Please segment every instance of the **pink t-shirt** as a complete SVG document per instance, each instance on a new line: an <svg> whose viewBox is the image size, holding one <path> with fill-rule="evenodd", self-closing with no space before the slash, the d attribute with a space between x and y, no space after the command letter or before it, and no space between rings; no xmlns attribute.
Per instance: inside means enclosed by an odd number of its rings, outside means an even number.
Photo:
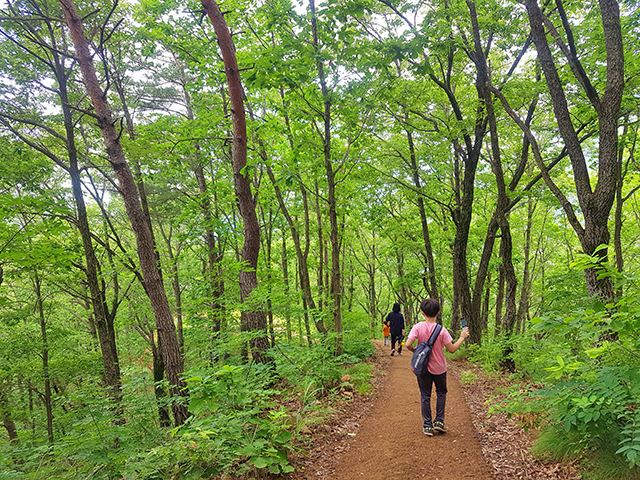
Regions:
<svg viewBox="0 0 640 480"><path fill-rule="evenodd" d="M452 337L445 327L443 327L434 344L428 367L428 371L434 375L438 375L447 372L447 367L444 351L444 346L452 342ZM427 342L437 323L430 323L423 321L413 326L407 339L407 344L412 344L417 339L419 343Z"/></svg>

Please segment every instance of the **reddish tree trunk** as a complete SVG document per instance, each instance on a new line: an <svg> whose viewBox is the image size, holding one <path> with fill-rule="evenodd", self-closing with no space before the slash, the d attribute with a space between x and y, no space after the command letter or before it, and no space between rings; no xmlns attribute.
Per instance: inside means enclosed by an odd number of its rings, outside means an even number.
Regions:
<svg viewBox="0 0 640 480"><path fill-rule="evenodd" d="M136 237L137 251L144 280L144 286L155 315L158 333L162 346L162 352L167 378L171 386L171 393L175 396L186 395L186 386L182 379L183 365L174 324L156 256L151 226L141 206L135 180L125 158L119 137L105 93L100 86L93 64L88 42L73 0L60 0L67 24L71 34L85 86L94 106L95 115L105 143L109 160L117 176L119 187L132 228ZM176 425L181 425L186 420L188 413L186 406L178 402L173 405L174 418Z"/></svg>
<svg viewBox="0 0 640 480"><path fill-rule="evenodd" d="M232 163L234 175L234 184L240 212L243 219L245 237L242 252L243 267L238 275L242 301L248 304L251 294L258 284L256 271L260 246L260 228L251 190L251 181L245 169L247 162L247 130L242 88L234 45L231 34L222 13L214 0L200 0L214 28L222 55L229 92L233 130L233 140ZM269 347L269 342L266 333L266 317L264 311L252 305L242 311L242 323L250 330L261 334L251 339L252 356L256 362L265 363L271 361L265 354Z"/></svg>

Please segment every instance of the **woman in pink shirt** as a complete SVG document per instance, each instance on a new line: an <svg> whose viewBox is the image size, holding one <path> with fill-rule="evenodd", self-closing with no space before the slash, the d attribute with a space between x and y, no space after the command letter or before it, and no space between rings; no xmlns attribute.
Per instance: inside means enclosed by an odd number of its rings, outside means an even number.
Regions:
<svg viewBox="0 0 640 480"><path fill-rule="evenodd" d="M434 430L445 434L444 419L447 389L446 378L447 366L443 347L451 353L455 352L469 335L468 328L462 330L460 338L453 344L451 335L443 326L433 346L428 368L423 375L417 377L421 398L421 409L423 420L423 432L428 436L433 436ZM427 342L436 325L436 318L440 311L440 306L438 301L434 299L424 299L420 306L424 321L417 324L411 329L405 345L409 351L414 352L414 343L416 339L420 343ZM437 399L436 406L436 418L432 423L430 401L432 386L435 382Z"/></svg>

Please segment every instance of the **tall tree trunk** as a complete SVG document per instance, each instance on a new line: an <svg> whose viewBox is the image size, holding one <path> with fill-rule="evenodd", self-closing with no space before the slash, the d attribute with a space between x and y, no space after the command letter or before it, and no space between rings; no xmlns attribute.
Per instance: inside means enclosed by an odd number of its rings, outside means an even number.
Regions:
<svg viewBox="0 0 640 480"><path fill-rule="evenodd" d="M216 242L216 236L213 228L214 218L215 218L211 201L208 183L205 176L200 145L197 141L193 146L194 150L194 161L191 167L199 187L199 204L203 217L204 236L207 254L206 272L205 279L209 286L211 299L212 319L212 330L215 338L221 329L221 324L224 317L224 307L222 301L222 297L224 293L224 282L221 269L221 263L224 254L220 241ZM192 106L191 97L187 88L187 78L182 63L174 56L175 63L180 72L180 83L188 120L192 122L195 118Z"/></svg>
<svg viewBox="0 0 640 480"><path fill-rule="evenodd" d="M424 284L430 297L438 300L442 306L444 300L440 297L435 270L435 265L429 231L424 202L422 195L418 193L417 197L417 201L421 222L423 240L425 249L425 254L428 266L428 284ZM406 131L410 155L412 177L417 191L420 192L422 188L419 173L419 169L417 163L412 133L408 128ZM438 323L442 323L441 313L438 317Z"/></svg>
<svg viewBox="0 0 640 480"><path fill-rule="evenodd" d="M14 422L10 405L8 397L4 390L0 387L0 419L2 420L3 426L7 432L11 445L19 445L19 439L16 427Z"/></svg>
<svg viewBox="0 0 640 480"><path fill-rule="evenodd" d="M122 399L119 363L113 318L109 313L105 293L101 287L98 273L99 265L92 240L82 186L74 137L74 123L66 93L66 88L60 88L65 93L61 95L67 133L67 145L69 156L69 171L74 199L76 204L78 219L77 226L81 236L86 264L86 274L95 323L102 355L103 369L103 381L108 390L108 394L115 405L119 405ZM116 412L117 417L121 416L121 412Z"/></svg>
<svg viewBox="0 0 640 480"><path fill-rule="evenodd" d="M496 298L495 317L495 337L499 336L502 332L502 320L504 300L505 282L504 266L501 261L498 270L499 274L498 278L498 282ZM503 248L501 243L500 249ZM500 253L500 259L502 256Z"/></svg>
<svg viewBox="0 0 640 480"><path fill-rule="evenodd" d="M181 377L184 369L176 332L156 256L151 226L140 204L136 183L127 163L105 94L101 88L93 64L89 44L84 32L81 20L76 10L73 0L60 0L61 5L72 37L85 86L94 106L96 120L103 136L109 160L117 176L120 190L130 222L136 238L137 250L144 281L144 286L155 315L159 336L162 340L162 351L167 377L171 386L171 393L175 396L186 396L186 386ZM174 420L177 426L183 424L188 415L187 406L177 401L173 406Z"/></svg>
<svg viewBox="0 0 640 480"><path fill-rule="evenodd" d="M262 210L262 223L265 227L265 245L263 249L266 253L266 265L265 265L267 272L267 298L266 302L267 312L267 325L271 347L275 346L275 339L274 320L272 299L272 253L271 249L273 238L273 212L271 208L269 208L269 221L266 220L264 210Z"/></svg>
<svg viewBox="0 0 640 480"><path fill-rule="evenodd" d="M599 262L597 266L584 270L589 294L606 303L614 300L613 282L610 276L600 275L608 254L607 248L597 249L602 245L608 246L610 239L608 222L622 168L618 158L618 121L624 85L624 52L619 7L616 0L599 0L606 56L606 82L604 92L601 97L591 83L578 57L572 31L561 0L557 2L557 11L561 18L567 39L568 48L564 44L562 50L577 81L581 85L597 116L599 124L597 185L593 190L591 186L590 174L585 156L573 124L567 100L554 58L548 43L546 19L539 7L537 0L525 0L532 36L550 95L559 131L565 143L572 166L576 194L584 220L584 228L576 216L573 207L547 175L545 182L560 201L570 222L580 241L584 253L595 256Z"/></svg>
<svg viewBox="0 0 640 480"><path fill-rule="evenodd" d="M509 211L511 207L511 201L508 193L503 171L500 151L496 117L491 92L488 87L490 80L487 76L485 85L481 89L484 100L490 133L491 154L490 159L491 167L495 177L498 194L495 214L501 233L501 243L500 254L506 286L505 299L504 329L510 337L516 320L516 306L517 280L512 259L512 239L509 220ZM471 8L471 16L474 29L474 37L476 44L476 51L480 51L480 40L475 8ZM483 64L483 69L488 69L484 55L479 57L480 59L478 63Z"/></svg>
<svg viewBox="0 0 640 480"><path fill-rule="evenodd" d="M535 210L535 206L533 203L533 199L529 198L527 202L527 223L525 231L524 248L524 263L522 284L518 309L516 320L516 333L519 334L524 331L523 325L528 317L530 289L530 262L531 240L531 235L533 219L533 214Z"/></svg>
<svg viewBox="0 0 640 480"><path fill-rule="evenodd" d="M169 274L171 282L175 305L176 328L178 343L181 352L184 356L183 314L182 299L178 264L178 260L174 251L172 240L172 230L165 232L163 227L160 223L159 228L167 249L167 254L169 261Z"/></svg>
<svg viewBox="0 0 640 480"><path fill-rule="evenodd" d="M286 237L283 229L282 234L282 263L281 261L282 268L284 289L283 290L284 296L286 300L285 312L286 332L288 341L292 339L291 314L289 304L289 291L290 293L289 280L288 265L287 250Z"/></svg>
<svg viewBox="0 0 640 480"><path fill-rule="evenodd" d="M317 24L317 18L315 6L315 0L310 0L310 5L314 50L316 54L316 64L324 107L323 116L323 131L321 135L327 184L327 198L329 221L329 241L331 248L331 264L330 291L332 303L331 310L335 335L335 356L342 355L342 326L341 303L342 277L340 266L340 255L339 226L337 210L337 200L336 193L337 181L331 155L331 111L332 103L327 86L323 62L320 55L321 51L318 39Z"/></svg>
<svg viewBox="0 0 640 480"><path fill-rule="evenodd" d="M246 120L242 88L235 50L231 34L222 13L214 0L200 0L215 30L223 60L228 87L233 129L233 142L232 161L235 191L244 226L244 242L242 250L242 267L239 274L239 283L242 302L246 305L241 313L242 321L250 331L258 333L250 341L253 359L258 363L269 363L273 360L265 354L270 347L266 331L266 317L264 311L256 306L250 306L251 293L258 287L257 272L256 273L260 247L260 227L251 190L251 181L245 169L247 162L247 137Z"/></svg>
<svg viewBox="0 0 640 480"><path fill-rule="evenodd" d="M375 327L377 312L377 302L378 294L377 296L375 277L377 271L375 262L376 258L376 252L375 237L372 246L372 251L368 265L369 287L370 296L369 301L369 313L371 318L371 322Z"/></svg>
<svg viewBox="0 0 640 480"><path fill-rule="evenodd" d="M489 308L491 292L491 270L487 274L486 284L486 288L482 305L482 311L481 315L483 332L488 332L488 322Z"/></svg>
<svg viewBox="0 0 640 480"><path fill-rule="evenodd" d="M315 326L319 333L325 334L327 330L324 325L321 317L316 315L316 307L312 293L307 260L308 254L308 249L303 250L299 232L293 218L290 214L285 202L284 197L277 183L271 166L267 162L266 170L272 184L281 210L289 226L293 241L297 259L298 271L302 292L306 305L305 309L309 308L315 318ZM307 219L308 226L308 214L305 214ZM304 313L307 314L307 309Z"/></svg>
<svg viewBox="0 0 640 480"><path fill-rule="evenodd" d="M41 333L42 345L41 355L44 383L44 394L42 398L46 411L47 425L47 433L49 443L53 443L54 439L53 424L53 412L52 397L51 380L49 364L49 349L47 335L47 324L44 309L41 285L41 280L37 270L34 270L34 289L36 296L36 309L38 313L39 323Z"/></svg>
<svg viewBox="0 0 640 480"><path fill-rule="evenodd" d="M315 302L313 298L309 273L308 262L308 257L310 245L310 238L309 233L310 229L308 201L306 188L302 182L298 181L304 209L304 226L305 240L304 249L300 238L300 234L292 216L289 212L280 189L270 164L266 161L266 167L268 175L273 185L280 208L284 215L290 230L296 253L299 277L303 295L306 301L305 313L305 319L308 325L308 319L309 313L306 308L310 309L312 315L314 319L314 323L319 333L326 334L327 330L321 316L317 315ZM280 87L279 92L283 107L283 113L285 124L287 128L287 139L292 152L296 151L295 145L283 89ZM322 243L322 233L320 226L320 238L319 242Z"/></svg>
<svg viewBox="0 0 640 480"><path fill-rule="evenodd" d="M318 304L318 310L322 313L325 302L326 294L324 276L325 263L326 259L324 256L324 231L322 219L322 214L320 206L320 193L317 179L315 182L315 205L318 234L318 253L319 257L318 262L317 283L319 299Z"/></svg>

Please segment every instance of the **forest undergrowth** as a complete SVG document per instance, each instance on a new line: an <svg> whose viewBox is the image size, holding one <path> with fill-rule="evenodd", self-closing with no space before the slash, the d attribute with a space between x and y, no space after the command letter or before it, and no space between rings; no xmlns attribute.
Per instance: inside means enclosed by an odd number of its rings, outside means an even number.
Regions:
<svg viewBox="0 0 640 480"><path fill-rule="evenodd" d="M335 359L332 348L333 336L314 339L313 348L283 341L269 352L273 360L270 364L244 363L239 353L246 336L231 336L220 341L220 348L210 352L211 363L206 362L186 372L185 377L189 392L189 418L183 426L161 429L156 411L170 405L158 405L146 360L141 357L140 367L126 369L123 393L127 406L124 422L117 422L116 414L100 386L87 384L56 399L67 406L69 416L59 419L61 437L52 444L40 439L37 434L27 439L25 434L19 444L0 443L0 479L22 478L41 479L61 478L123 479L175 479L226 478L268 474L275 475L291 472L290 457L304 454L310 425L323 422L332 412L333 399L365 392L370 389L371 366L362 362L375 350L366 333L354 331L344 337L344 355Z"/></svg>
<svg viewBox="0 0 640 480"><path fill-rule="evenodd" d="M625 286L627 291L616 304L604 305L586 298L566 298L566 305L558 304L558 309L531 319L529 329L523 334L509 338L503 335L486 341L483 347L470 347L469 360L476 363L490 374L509 378L510 386L501 386L490 403L489 413L504 413L535 433L537 439L531 451L539 459L580 465L583 478L598 480L635 480L640 478L640 349L640 307L637 303L638 294L636 280L615 276L617 288ZM505 371L505 352L509 352L513 372Z"/></svg>

